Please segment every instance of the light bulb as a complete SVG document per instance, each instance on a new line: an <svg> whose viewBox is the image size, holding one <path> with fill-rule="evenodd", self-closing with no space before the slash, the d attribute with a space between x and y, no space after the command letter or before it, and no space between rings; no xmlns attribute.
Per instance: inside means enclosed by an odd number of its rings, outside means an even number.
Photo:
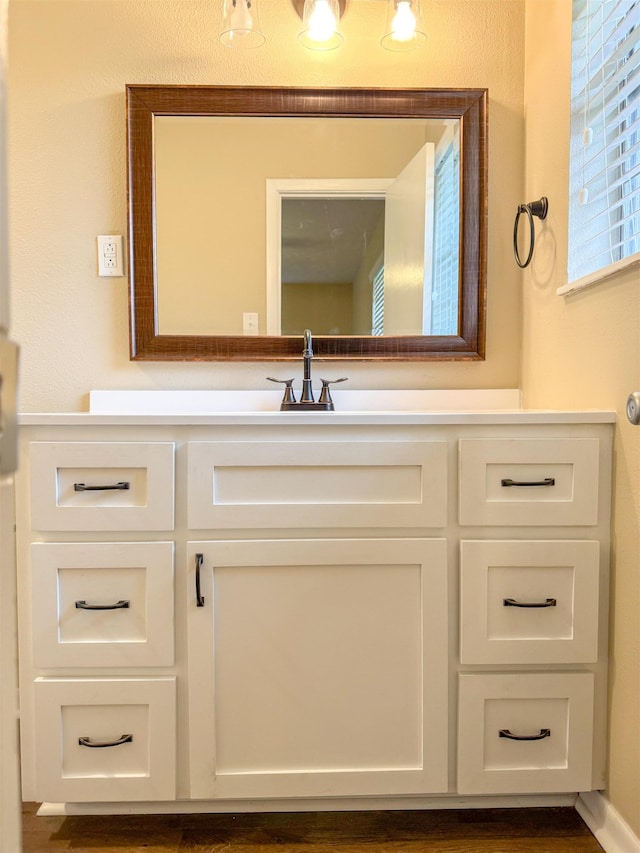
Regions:
<svg viewBox="0 0 640 853"><path fill-rule="evenodd" d="M393 36L397 41L408 41L415 35L416 19L411 8L411 3L407 0L398 0L396 13L392 21L391 28Z"/></svg>
<svg viewBox="0 0 640 853"><path fill-rule="evenodd" d="M230 25L232 30L251 30L253 27L253 19L249 10L251 5L249 0L236 0L233 4L234 8L230 18Z"/></svg>
<svg viewBox="0 0 640 853"><path fill-rule="evenodd" d="M315 0L313 8L308 21L308 38L314 41L321 42L328 41L334 34L337 26L337 22L334 14L329 5L328 0Z"/></svg>

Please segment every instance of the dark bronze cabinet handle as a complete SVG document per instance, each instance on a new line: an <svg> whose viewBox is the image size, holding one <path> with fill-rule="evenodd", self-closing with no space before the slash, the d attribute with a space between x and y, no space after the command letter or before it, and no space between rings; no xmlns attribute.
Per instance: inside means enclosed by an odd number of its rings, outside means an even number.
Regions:
<svg viewBox="0 0 640 853"><path fill-rule="evenodd" d="M542 602L521 602L511 598L503 598L503 606L508 607L533 608L540 608L555 607L558 601L554 598L547 598Z"/></svg>
<svg viewBox="0 0 640 853"><path fill-rule="evenodd" d="M81 746L91 748L105 748L117 746L126 743L132 742L133 738L133 734L128 734L124 735L121 735L119 739L113 741L101 742L93 741L87 737L80 737L77 743Z"/></svg>
<svg viewBox="0 0 640 853"><path fill-rule="evenodd" d="M203 561L203 553L199 553L195 555L196 563L196 574L195 578L196 592L196 602L198 607L203 607L205 603L205 599L201 594L200 575L200 571Z"/></svg>
<svg viewBox="0 0 640 853"><path fill-rule="evenodd" d="M539 733L534 735L514 735L510 730L506 729L499 730L499 737L519 741L534 741L543 739L551 736L550 729L546 728L540 729Z"/></svg>
<svg viewBox="0 0 640 853"><path fill-rule="evenodd" d="M118 490L130 490L130 484L127 480L113 484L103 485L87 485L83 483L74 483L74 491L95 491Z"/></svg>
<svg viewBox="0 0 640 853"><path fill-rule="evenodd" d="M79 600L75 602L75 607L79 609L97 611L122 609L126 609L130 607L130 602L127 600L121 600L113 604L107 604L103 605L95 604L89 604L84 600Z"/></svg>
<svg viewBox="0 0 640 853"><path fill-rule="evenodd" d="M501 480L501 487L547 487L555 485L555 478L546 478L540 481L516 481L512 479L506 478Z"/></svg>

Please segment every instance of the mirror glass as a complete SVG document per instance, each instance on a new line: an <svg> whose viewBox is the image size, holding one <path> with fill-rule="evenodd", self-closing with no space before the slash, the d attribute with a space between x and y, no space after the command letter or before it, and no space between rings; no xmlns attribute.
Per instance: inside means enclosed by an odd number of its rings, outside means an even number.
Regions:
<svg viewBox="0 0 640 853"><path fill-rule="evenodd" d="M390 120L157 116L154 123L156 290L159 334L182 335L302 334L306 327L321 335L413 335L458 334L459 120ZM234 281L233 289L216 288L215 281Z"/></svg>
<svg viewBox="0 0 640 853"><path fill-rule="evenodd" d="M299 358L299 337L306 327L313 330L316 358L483 358L484 348L486 141L486 90L320 90L219 87L128 86L127 91L129 156L131 357L153 360L262 360Z"/></svg>

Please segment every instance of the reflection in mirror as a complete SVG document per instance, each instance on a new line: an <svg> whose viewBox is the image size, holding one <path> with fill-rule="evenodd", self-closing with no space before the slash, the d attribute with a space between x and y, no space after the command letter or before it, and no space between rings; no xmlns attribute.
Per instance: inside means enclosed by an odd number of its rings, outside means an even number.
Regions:
<svg viewBox="0 0 640 853"><path fill-rule="evenodd" d="M154 124L156 261L156 293L160 334L301 334L306 327L321 335L412 335L457 334L458 269L456 263L443 283L444 258L458 257L459 177L458 121L253 118L157 116ZM356 203L365 189L371 197L381 199L385 215L376 258L366 256L369 222L359 223L350 216L364 215L374 201ZM370 317L374 271L378 274L379 307L387 305L374 333ZM280 312L291 309L291 300L308 301L309 315L283 318ZM437 322L439 291L451 307L449 326ZM446 242L434 253L434 234L444 216L453 219L440 228ZM358 294L358 303L345 314L348 288ZM285 222L306 204L305 221ZM291 254L295 237L297 281L292 279ZM235 282L228 292L215 286L218 280ZM339 312L333 319L327 310L333 299ZM307 284L306 298L294 285ZM334 264L340 264L343 278L337 279ZM434 289L436 322L431 323ZM282 302L286 280L289 304ZM369 268L354 265L357 255ZM267 287L275 278L277 292ZM358 274L370 278L368 288ZM254 319L247 330L246 314ZM347 278L346 257L351 265ZM251 143L259 136L260 146Z"/></svg>
<svg viewBox="0 0 640 853"><path fill-rule="evenodd" d="M299 342L290 338L312 327L318 358L479 358L484 352L486 137L486 92L482 90L327 90L128 86L132 357L148 359L285 359L299 357Z"/></svg>

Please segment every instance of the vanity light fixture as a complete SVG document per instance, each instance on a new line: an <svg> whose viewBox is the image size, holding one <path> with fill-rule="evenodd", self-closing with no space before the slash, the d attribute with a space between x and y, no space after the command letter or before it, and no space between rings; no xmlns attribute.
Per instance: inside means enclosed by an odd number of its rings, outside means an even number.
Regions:
<svg viewBox="0 0 640 853"><path fill-rule="evenodd" d="M423 25L420 4L420 0L387 0L387 11L385 31L381 41L382 47L394 51L404 51L411 50L424 44L427 37Z"/></svg>
<svg viewBox="0 0 640 853"><path fill-rule="evenodd" d="M261 46L265 41L265 37L260 27L258 13L257 0L224 0L223 13L223 26L219 37L222 44L228 47L239 48L253 48Z"/></svg>
<svg viewBox="0 0 640 853"><path fill-rule="evenodd" d="M310 49L327 51L335 49L343 43L343 37L339 30L339 24L341 15L344 10L344 0L306 0L302 3L298 0L294 0L295 7L302 19L302 28L298 36L299 43Z"/></svg>

